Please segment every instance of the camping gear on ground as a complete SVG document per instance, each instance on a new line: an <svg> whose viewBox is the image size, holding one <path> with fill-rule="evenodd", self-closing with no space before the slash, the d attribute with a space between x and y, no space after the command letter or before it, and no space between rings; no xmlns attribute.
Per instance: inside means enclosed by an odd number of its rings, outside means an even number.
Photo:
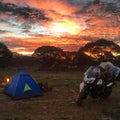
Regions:
<svg viewBox="0 0 120 120"><path fill-rule="evenodd" d="M88 95L92 97L92 98L96 98L105 99L111 95L112 89L115 84L115 79L112 77L111 76L106 78L105 76L104 78L106 79L103 79L103 77L102 73L103 74L100 69L100 68L92 66L90 66L88 70L85 73L84 79L82 83L80 84L81 85L79 86L83 88L80 88L79 98L78 96L77 104L78 106L82 104L85 99L86 99Z"/></svg>
<svg viewBox="0 0 120 120"><path fill-rule="evenodd" d="M20 73L15 74L11 79L9 83L6 85L4 89L5 93L12 97L14 99L29 98L27 97L39 96L43 95L43 91L42 90L32 77L27 73L23 72L18 72Z"/></svg>
<svg viewBox="0 0 120 120"><path fill-rule="evenodd" d="M42 88L44 92L47 92L52 90L52 87L48 84L50 83L46 82L44 83Z"/></svg>
<svg viewBox="0 0 120 120"><path fill-rule="evenodd" d="M41 82L37 84L39 85L39 87L45 92L52 91L52 87L50 86L48 82L43 83Z"/></svg>

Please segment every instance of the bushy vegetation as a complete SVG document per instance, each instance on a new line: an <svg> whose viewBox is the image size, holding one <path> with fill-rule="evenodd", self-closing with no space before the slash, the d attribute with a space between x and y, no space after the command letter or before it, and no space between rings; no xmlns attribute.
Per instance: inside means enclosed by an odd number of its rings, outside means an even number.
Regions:
<svg viewBox="0 0 120 120"><path fill-rule="evenodd" d="M88 66L92 65L96 65L100 63L101 61L106 60L110 61L118 65L120 65L120 54L119 56L120 51L120 47L113 42L112 41L108 41L104 39L100 39L95 42L91 42L82 47L76 52L63 51L61 48L53 46L44 46L37 48L34 52L32 56L25 56L13 55L11 51L2 43L0 45L0 60L1 66L23 66L32 66L36 65L38 66L38 70L46 70L55 71L78 70L85 70Z"/></svg>
<svg viewBox="0 0 120 120"><path fill-rule="evenodd" d="M10 64L12 57L13 54L12 53L4 43L0 42L0 67L4 67Z"/></svg>
<svg viewBox="0 0 120 120"><path fill-rule="evenodd" d="M105 60L111 61L112 62L118 65L119 65L119 59L120 47L112 41L108 41L104 39L100 39L95 42L91 42L87 44L83 47L82 47L76 52L68 52L64 51L61 49L57 47L51 46L43 46L36 49L33 55L35 57L39 60L40 67L41 71L42 69L55 70L81 70L81 67L83 71L86 67L87 67L91 65L96 65Z"/></svg>

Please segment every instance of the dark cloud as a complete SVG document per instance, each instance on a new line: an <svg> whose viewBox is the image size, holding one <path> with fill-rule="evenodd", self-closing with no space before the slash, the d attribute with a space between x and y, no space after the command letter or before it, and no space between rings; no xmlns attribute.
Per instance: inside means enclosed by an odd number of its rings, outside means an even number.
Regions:
<svg viewBox="0 0 120 120"><path fill-rule="evenodd" d="M96 0L92 2L89 2L85 5L82 7L83 8L79 10L74 13L75 14L77 15L75 16L83 15L86 23L87 25L93 27L91 26L95 27L93 26L97 24L92 24L93 22L95 23L94 21L98 20L98 19L104 22L105 19L112 22L112 24L107 23L105 24L107 25L102 24L105 26L107 26L109 24L109 26L119 26L120 24L119 25L120 19L120 5L118 5L115 3L111 2L107 3L104 1L103 2L99 0ZM98 22L97 25L99 25Z"/></svg>
<svg viewBox="0 0 120 120"><path fill-rule="evenodd" d="M85 4L94 0L63 0L69 4L77 6Z"/></svg>
<svg viewBox="0 0 120 120"><path fill-rule="evenodd" d="M100 10L103 14L105 12L109 12L113 13L120 14L120 5L117 5L117 3L111 3L113 2L108 3L102 2L99 1L101 0L97 0L100 2L96 2L94 1L95 2L90 2L88 3L84 6L82 7L84 8L79 11L76 12L79 13L95 13L95 14L99 12ZM98 10L96 11L94 11L94 9ZM95 8L93 8L94 6Z"/></svg>
<svg viewBox="0 0 120 120"><path fill-rule="evenodd" d="M48 18L47 18L42 10L37 10L39 9L32 8L28 6L26 7L18 6L14 4L10 3L6 3L0 2L0 12L2 12L13 15L17 16L21 16L22 18L36 21L37 20L48 20Z"/></svg>
<svg viewBox="0 0 120 120"><path fill-rule="evenodd" d="M0 34L7 34L12 33L10 31L2 30L0 30Z"/></svg>

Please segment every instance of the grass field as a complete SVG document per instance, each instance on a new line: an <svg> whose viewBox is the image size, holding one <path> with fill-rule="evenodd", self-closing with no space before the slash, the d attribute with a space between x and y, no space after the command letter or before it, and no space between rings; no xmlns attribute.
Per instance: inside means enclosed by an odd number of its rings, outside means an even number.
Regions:
<svg viewBox="0 0 120 120"><path fill-rule="evenodd" d="M42 97L36 97L28 99L24 99L16 101L11 99L11 98L3 93L3 87L0 88L0 120L120 120L120 83L119 83L115 86L111 95L107 100L103 100L103 101L93 99L89 97L86 99L81 107L76 106L76 100L78 96L79 92L79 84L82 80L83 76L83 73L78 71L68 72L55 72L37 71L36 67L30 68L12 68L14 67L10 68L0 69L1 73L0 74L4 77L8 76L11 77L15 74L20 71L28 72L37 82L43 82L43 83L47 81L52 87L52 91L47 92L46 91Z"/></svg>

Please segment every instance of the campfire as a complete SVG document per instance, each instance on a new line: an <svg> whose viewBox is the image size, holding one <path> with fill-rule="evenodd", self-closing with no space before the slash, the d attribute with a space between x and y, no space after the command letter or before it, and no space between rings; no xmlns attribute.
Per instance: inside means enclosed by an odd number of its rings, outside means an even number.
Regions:
<svg viewBox="0 0 120 120"><path fill-rule="evenodd" d="M2 86L8 85L7 84L9 83L10 79L9 77L6 77L2 83L1 82Z"/></svg>
<svg viewBox="0 0 120 120"><path fill-rule="evenodd" d="M8 78L5 78L5 82L8 83L9 83L10 79L11 78L6 77Z"/></svg>

